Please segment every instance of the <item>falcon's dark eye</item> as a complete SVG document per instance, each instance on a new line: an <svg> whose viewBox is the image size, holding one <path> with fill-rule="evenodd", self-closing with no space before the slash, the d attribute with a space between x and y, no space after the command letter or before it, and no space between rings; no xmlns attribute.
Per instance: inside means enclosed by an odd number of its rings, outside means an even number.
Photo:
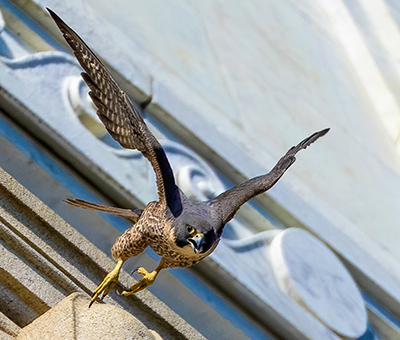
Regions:
<svg viewBox="0 0 400 340"><path fill-rule="evenodd" d="M187 230L189 234L193 234L195 232L195 228L191 227L193 226L187 225Z"/></svg>

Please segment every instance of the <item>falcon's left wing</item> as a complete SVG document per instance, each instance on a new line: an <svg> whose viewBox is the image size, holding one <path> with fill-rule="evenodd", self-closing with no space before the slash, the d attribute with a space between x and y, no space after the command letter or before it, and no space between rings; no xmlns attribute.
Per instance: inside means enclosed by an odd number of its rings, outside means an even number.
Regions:
<svg viewBox="0 0 400 340"><path fill-rule="evenodd" d="M328 132L330 128L327 128L313 134L288 150L288 151L276 164L269 173L251 179L228 190L209 201L214 215L222 221L222 227L233 218L238 209L245 203L256 196L268 190L276 184L286 171L295 161L297 152L306 148Z"/></svg>

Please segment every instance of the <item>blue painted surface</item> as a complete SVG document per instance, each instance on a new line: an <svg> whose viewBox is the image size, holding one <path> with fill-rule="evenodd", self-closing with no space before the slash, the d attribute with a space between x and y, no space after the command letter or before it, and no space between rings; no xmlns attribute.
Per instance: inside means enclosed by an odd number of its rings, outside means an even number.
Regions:
<svg viewBox="0 0 400 340"><path fill-rule="evenodd" d="M39 35L44 42L58 50L63 50L64 48L53 40L46 32L46 31L15 5L11 2L6 0L0 0L0 7L4 10L12 13L12 15L29 27L31 31Z"/></svg>

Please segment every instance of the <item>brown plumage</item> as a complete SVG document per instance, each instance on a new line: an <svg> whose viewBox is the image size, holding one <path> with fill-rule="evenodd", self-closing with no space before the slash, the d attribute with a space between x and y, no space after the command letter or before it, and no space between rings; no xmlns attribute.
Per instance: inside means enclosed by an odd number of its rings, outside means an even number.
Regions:
<svg viewBox="0 0 400 340"><path fill-rule="evenodd" d="M131 220L135 223L137 222L139 218L143 211L142 209L137 209L133 210L102 205L90 202L80 199L66 199L65 202L71 205L85 209L94 210L123 217L127 218Z"/></svg>
<svg viewBox="0 0 400 340"><path fill-rule="evenodd" d="M102 298L108 294L117 281L122 264L129 258L138 255L149 245L161 258L159 265L153 272L149 273L143 268L137 269L144 277L129 290L122 293L127 296L135 293L153 283L159 271L164 268L191 266L210 254L217 245L224 227L234 216L237 210L247 201L271 188L294 162L296 153L309 145L327 133L329 128L315 133L290 149L278 162L269 173L249 180L230 189L209 201L201 202L191 202L176 186L172 170L163 149L146 125L143 119L130 100L98 58L75 32L58 17L55 13L48 9L52 17L84 70L82 77L90 89L89 93L97 109L97 114L112 137L124 147L141 151L151 164L155 172L158 195L158 201L148 203L144 210L133 211L96 204L77 199L68 199L67 203L84 208L97 210L129 218L136 223L117 239L112 249L113 257L118 261L115 269L109 273L94 293L90 305L102 294Z"/></svg>

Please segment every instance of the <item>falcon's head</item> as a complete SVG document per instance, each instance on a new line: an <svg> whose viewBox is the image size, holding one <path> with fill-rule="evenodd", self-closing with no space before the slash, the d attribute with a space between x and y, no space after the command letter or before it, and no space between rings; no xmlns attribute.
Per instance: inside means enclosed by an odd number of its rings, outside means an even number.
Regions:
<svg viewBox="0 0 400 340"><path fill-rule="evenodd" d="M175 242L178 247L182 248L186 246L190 246L196 254L199 253L206 253L214 244L217 241L218 237L209 218L204 218L200 215L195 213L182 213L172 224L175 235Z"/></svg>

